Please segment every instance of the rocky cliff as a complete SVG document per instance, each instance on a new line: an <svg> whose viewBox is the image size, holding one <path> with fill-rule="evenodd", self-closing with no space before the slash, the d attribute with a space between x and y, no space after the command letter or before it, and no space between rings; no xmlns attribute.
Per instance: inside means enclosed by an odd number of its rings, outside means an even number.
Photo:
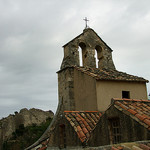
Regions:
<svg viewBox="0 0 150 150"><path fill-rule="evenodd" d="M33 108L28 110L29 109L23 108L25 109L21 109L19 113L17 112L16 111L14 115L9 115L9 116L0 120L0 145L2 145L3 141L4 141L10 138L11 137L13 132L15 132L15 131L19 126L19 125L23 124L24 126L24 127L34 124L38 125L42 123L43 122L45 122L47 118L52 118L54 114L53 113L52 111L41 111L43 110Z"/></svg>

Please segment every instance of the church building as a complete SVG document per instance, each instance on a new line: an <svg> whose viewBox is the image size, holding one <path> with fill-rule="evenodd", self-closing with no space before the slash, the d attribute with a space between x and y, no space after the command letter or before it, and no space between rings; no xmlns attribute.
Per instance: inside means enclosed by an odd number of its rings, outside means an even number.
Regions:
<svg viewBox="0 0 150 150"><path fill-rule="evenodd" d="M57 72L58 76L58 86L59 102L56 114L52 122L41 138L35 143L27 149L35 149L40 150L56 148L60 149L78 147L82 148L85 147L94 147L107 145L126 142L141 141L150 139L150 103L147 96L147 91L146 84L149 80L132 75L117 70L112 59L112 54L113 50L102 40L94 30L90 28L85 28L82 33L63 46L64 50L64 57L59 71Z"/></svg>

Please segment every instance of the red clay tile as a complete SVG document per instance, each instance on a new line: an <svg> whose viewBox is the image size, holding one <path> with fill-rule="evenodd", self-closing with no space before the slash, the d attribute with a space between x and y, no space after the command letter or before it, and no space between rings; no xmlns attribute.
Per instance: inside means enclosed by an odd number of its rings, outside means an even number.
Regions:
<svg viewBox="0 0 150 150"><path fill-rule="evenodd" d="M85 126L88 126L88 123L84 120L83 122Z"/></svg>
<svg viewBox="0 0 150 150"><path fill-rule="evenodd" d="M43 147L42 147L39 149L37 150L46 150L48 148L45 146Z"/></svg>
<svg viewBox="0 0 150 150"><path fill-rule="evenodd" d="M88 131L85 127L82 129L85 134L89 132Z"/></svg>
<svg viewBox="0 0 150 150"><path fill-rule="evenodd" d="M112 146L111 150L118 150L118 149Z"/></svg>
<svg viewBox="0 0 150 150"><path fill-rule="evenodd" d="M142 101L139 99L133 99L133 101L140 102Z"/></svg>
<svg viewBox="0 0 150 150"><path fill-rule="evenodd" d="M84 119L80 116L82 115L78 114L77 115L83 122Z"/></svg>
<svg viewBox="0 0 150 150"><path fill-rule="evenodd" d="M146 106L147 109L150 110L150 106Z"/></svg>
<svg viewBox="0 0 150 150"><path fill-rule="evenodd" d="M90 126L89 125L86 127L89 132L92 130Z"/></svg>
<svg viewBox="0 0 150 150"><path fill-rule="evenodd" d="M92 122L89 123L89 124L91 128L94 128L94 126Z"/></svg>
<svg viewBox="0 0 150 150"><path fill-rule="evenodd" d="M81 131L82 130L80 126L77 126L77 131Z"/></svg>
<svg viewBox="0 0 150 150"><path fill-rule="evenodd" d="M83 137L79 139L82 141L83 143L86 139L86 136Z"/></svg>
<svg viewBox="0 0 150 150"><path fill-rule="evenodd" d="M141 106L141 105L142 104L137 102L136 104L138 107Z"/></svg>
<svg viewBox="0 0 150 150"><path fill-rule="evenodd" d="M91 115L94 121L97 122L97 118L96 117L92 112Z"/></svg>
<svg viewBox="0 0 150 150"><path fill-rule="evenodd" d="M150 100L140 100L143 102L150 102Z"/></svg>
<svg viewBox="0 0 150 150"><path fill-rule="evenodd" d="M96 117L99 121L100 117L98 114L95 114Z"/></svg>
<svg viewBox="0 0 150 150"><path fill-rule="evenodd" d="M122 150L123 150L123 147L122 146L118 146L117 149Z"/></svg>
<svg viewBox="0 0 150 150"><path fill-rule="evenodd" d="M125 104L120 104L120 108L121 107L126 110L130 108L124 105Z"/></svg>
<svg viewBox="0 0 150 150"><path fill-rule="evenodd" d="M145 107L148 106L144 103L141 104Z"/></svg>
<svg viewBox="0 0 150 150"><path fill-rule="evenodd" d="M84 123L83 122L81 119L79 122L80 125Z"/></svg>
<svg viewBox="0 0 150 150"><path fill-rule="evenodd" d="M128 103L125 101L123 101L123 104L127 105Z"/></svg>
<svg viewBox="0 0 150 150"><path fill-rule="evenodd" d="M137 108L133 105L132 104L134 103L132 103L128 106L132 109L135 110Z"/></svg>
<svg viewBox="0 0 150 150"><path fill-rule="evenodd" d="M115 104L119 106L122 104L118 101L116 101Z"/></svg>
<svg viewBox="0 0 150 150"><path fill-rule="evenodd" d="M99 120L102 113L101 113L97 111L80 111L82 112L78 111L64 111L66 120L68 120L70 124L74 127L74 129L81 141L82 142L84 142L86 138L87 141L90 136L91 131L93 130L96 125L96 124Z"/></svg>
<svg viewBox="0 0 150 150"><path fill-rule="evenodd" d="M82 130L78 132L79 136L79 138L81 138L85 137L85 135Z"/></svg>
<svg viewBox="0 0 150 150"><path fill-rule="evenodd" d="M123 98L123 100L128 101L133 101L133 99L129 99Z"/></svg>
<svg viewBox="0 0 150 150"><path fill-rule="evenodd" d="M144 115L143 114L143 112L137 108L136 110L138 114Z"/></svg>
<svg viewBox="0 0 150 150"><path fill-rule="evenodd" d="M124 99L116 98L113 98L111 99L115 101L122 100Z"/></svg>
<svg viewBox="0 0 150 150"><path fill-rule="evenodd" d="M143 115L146 119L150 120L150 117L144 114Z"/></svg>
<svg viewBox="0 0 150 150"><path fill-rule="evenodd" d="M147 108L143 107L141 108L145 111L147 111Z"/></svg>
<svg viewBox="0 0 150 150"><path fill-rule="evenodd" d="M139 114L134 115L139 119L142 120L146 119L145 118L145 117Z"/></svg>
<svg viewBox="0 0 150 150"><path fill-rule="evenodd" d="M86 132L86 137L89 138L90 136L89 131L87 134Z"/></svg>
<svg viewBox="0 0 150 150"><path fill-rule="evenodd" d="M144 144L140 144L139 147L144 150L150 150L150 147Z"/></svg>
<svg viewBox="0 0 150 150"><path fill-rule="evenodd" d="M85 128L85 126L82 122L82 124L80 124L82 128Z"/></svg>
<svg viewBox="0 0 150 150"><path fill-rule="evenodd" d="M128 113L129 112L134 115L138 113L137 112L131 109L128 109Z"/></svg>
<svg viewBox="0 0 150 150"><path fill-rule="evenodd" d="M43 140L42 145L47 145L48 141L48 140L44 141Z"/></svg>
<svg viewBox="0 0 150 150"><path fill-rule="evenodd" d="M76 120L78 121L82 120L78 117L76 117Z"/></svg>
<svg viewBox="0 0 150 150"><path fill-rule="evenodd" d="M150 120L146 119L144 121L149 127L150 125Z"/></svg>
<svg viewBox="0 0 150 150"><path fill-rule="evenodd" d="M99 113L99 117L103 116L102 115L102 113Z"/></svg>

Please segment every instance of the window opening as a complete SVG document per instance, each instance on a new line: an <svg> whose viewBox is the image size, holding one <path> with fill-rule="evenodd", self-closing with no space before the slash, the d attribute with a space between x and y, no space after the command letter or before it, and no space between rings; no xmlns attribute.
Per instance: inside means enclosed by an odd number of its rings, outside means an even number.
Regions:
<svg viewBox="0 0 150 150"><path fill-rule="evenodd" d="M87 58L87 54L86 45L82 42L80 43L79 44L79 51L80 55L79 53L80 58L79 56L80 62L80 66L85 66L86 58ZM81 49L81 50L80 51L80 49Z"/></svg>
<svg viewBox="0 0 150 150"><path fill-rule="evenodd" d="M78 48L79 54L79 62L80 66L83 66L82 55L82 50L80 46L79 45L79 50Z"/></svg>
<svg viewBox="0 0 150 150"><path fill-rule="evenodd" d="M66 139L65 126L64 124L60 124L59 127L60 138L59 145L60 149L66 148Z"/></svg>
<svg viewBox="0 0 150 150"><path fill-rule="evenodd" d="M126 98L129 99L130 97L130 92L128 91L122 91L122 98Z"/></svg>
<svg viewBox="0 0 150 150"><path fill-rule="evenodd" d="M114 119L109 119L110 129L110 141L111 143L109 144L116 144L121 142L121 133L120 122L119 118L112 118Z"/></svg>
<svg viewBox="0 0 150 150"><path fill-rule="evenodd" d="M96 68L98 68L98 64L99 60L98 59L97 50L95 50L95 56Z"/></svg>
<svg viewBox="0 0 150 150"><path fill-rule="evenodd" d="M95 52L96 64L96 68L99 68L99 64L101 60L103 57L102 50L101 46L97 45L95 48L96 51ZM96 57L96 55L97 55L97 56Z"/></svg>

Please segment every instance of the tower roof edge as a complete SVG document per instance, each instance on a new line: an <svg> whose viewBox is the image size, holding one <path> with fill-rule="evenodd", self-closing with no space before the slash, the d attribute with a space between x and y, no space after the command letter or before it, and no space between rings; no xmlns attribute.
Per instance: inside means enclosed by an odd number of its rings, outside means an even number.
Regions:
<svg viewBox="0 0 150 150"><path fill-rule="evenodd" d="M72 40L68 42L64 45L62 46L63 48L67 46L67 45L73 41L78 38L86 32L87 32L91 31L95 33L100 40L112 51L113 51L102 39L92 28L87 28L83 30L83 32L76 37L72 39Z"/></svg>

